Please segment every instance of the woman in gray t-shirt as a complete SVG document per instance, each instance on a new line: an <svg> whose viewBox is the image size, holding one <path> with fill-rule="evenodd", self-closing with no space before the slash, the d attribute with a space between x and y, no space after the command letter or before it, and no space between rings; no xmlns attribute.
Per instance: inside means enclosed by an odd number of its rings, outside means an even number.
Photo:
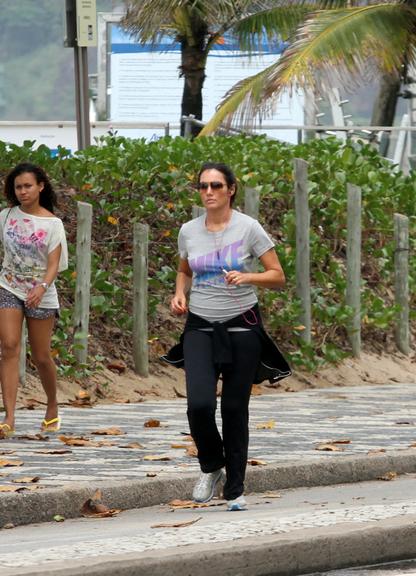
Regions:
<svg viewBox="0 0 416 576"><path fill-rule="evenodd" d="M226 472L224 495L229 510L240 510L246 507L243 491L248 449L248 408L251 390L262 350L262 344L256 329L261 323L254 287L279 288L284 286L285 278L272 241L258 222L250 217L235 211L232 207L237 191L237 181L229 167L221 163L205 163L198 174L198 185L205 214L184 224L180 231L178 240L180 259L176 282L176 290L171 302L171 311L177 315L188 314L183 343L187 389L188 417L191 433L198 449L201 474L193 492L194 501L207 502L213 497L217 484L223 477L223 467ZM221 413L222 417L222 438L215 422L217 380L222 375ZM253 272L253 261L257 257L265 271Z"/></svg>

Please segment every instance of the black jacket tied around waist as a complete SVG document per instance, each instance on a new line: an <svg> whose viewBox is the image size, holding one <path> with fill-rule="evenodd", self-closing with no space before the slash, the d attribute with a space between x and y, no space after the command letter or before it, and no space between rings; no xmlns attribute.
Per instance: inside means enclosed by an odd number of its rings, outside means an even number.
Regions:
<svg viewBox="0 0 416 576"><path fill-rule="evenodd" d="M259 336L261 343L261 356L253 384L257 384L269 379L270 384L274 384L291 375L291 370L283 355L267 333L263 326L258 305L257 303L249 312L258 319L257 323L253 324L247 322L246 317L247 312L224 322L210 322L190 312L188 314L184 329L178 344L172 347L166 355L161 356L162 360L178 368L184 368L183 340L186 332L208 328L212 329L214 364L219 365L232 363L232 352L228 328L240 327L252 330Z"/></svg>

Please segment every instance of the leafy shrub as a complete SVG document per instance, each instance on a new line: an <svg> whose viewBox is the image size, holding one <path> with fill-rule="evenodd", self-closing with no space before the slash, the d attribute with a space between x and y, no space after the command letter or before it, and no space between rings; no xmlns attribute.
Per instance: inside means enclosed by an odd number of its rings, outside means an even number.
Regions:
<svg viewBox="0 0 416 576"><path fill-rule="evenodd" d="M151 231L149 251L149 324L151 348L154 357L171 343L181 328L181 323L168 314L167 305L174 288L176 261L176 241L180 225L191 217L192 205L197 202L197 195L192 185L194 177L203 161L225 161L233 167L241 183L236 202L242 209L244 201L243 186L255 188L260 192L261 205L259 219L277 242L277 251L287 277L287 287L283 292L265 291L260 294L267 326L291 357L292 363L312 370L323 363L341 360L349 350L345 327L351 312L345 304L346 232L346 182L362 187L362 243L362 336L364 344L381 349L390 344L396 309L393 300L393 213L398 212L409 216L411 229L410 285L413 335L415 331L416 233L415 175L405 176L363 142L342 144L333 137L296 146L260 137L208 137L191 141L167 137L152 143L111 135L97 140L96 144L71 156L62 148L54 159L45 146L33 150L33 142L26 142L22 148L0 142L0 172L25 159L42 164L55 180L63 195L63 214L70 242L75 243L76 200L90 202L94 210L91 309L92 350L94 354L113 353L131 362L131 326L132 232L134 219L148 223ZM297 156L309 162L309 191L311 214L311 262L313 329L313 345L307 347L301 340L298 318L300 307L295 295L295 231L293 161ZM69 356L74 345L71 326L75 262L72 248L70 269L64 276L62 293L66 309L64 329L58 330L54 341L63 365L71 364Z"/></svg>

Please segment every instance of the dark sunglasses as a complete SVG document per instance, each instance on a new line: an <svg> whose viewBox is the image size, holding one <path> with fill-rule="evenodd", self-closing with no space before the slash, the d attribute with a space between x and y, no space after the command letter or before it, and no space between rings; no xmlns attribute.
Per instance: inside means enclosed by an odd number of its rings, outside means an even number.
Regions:
<svg viewBox="0 0 416 576"><path fill-rule="evenodd" d="M218 181L213 181L215 182L200 182L196 185L197 189L202 190L207 190L210 186L212 190L219 190L223 188L223 187L227 185L223 183Z"/></svg>

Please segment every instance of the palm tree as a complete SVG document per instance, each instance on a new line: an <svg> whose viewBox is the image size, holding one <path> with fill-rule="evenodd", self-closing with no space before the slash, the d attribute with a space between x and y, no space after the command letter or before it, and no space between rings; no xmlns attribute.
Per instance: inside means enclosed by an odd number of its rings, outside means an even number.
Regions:
<svg viewBox="0 0 416 576"><path fill-rule="evenodd" d="M256 115L270 109L282 91L308 87L317 90L331 86L352 87L382 74L382 85L372 121L382 124L387 121L391 125L401 80L405 79L407 70L416 64L416 5L414 0L391 0L384 3L361 2L356 6L346 5L340 8L340 2L328 1L325 9L314 12L299 26L288 47L278 61L261 72L238 83L227 93L217 112L201 133L209 134L222 125L250 125L255 121Z"/></svg>
<svg viewBox="0 0 416 576"><path fill-rule="evenodd" d="M242 50L257 51L265 38L271 45L276 44L293 32L308 11L306 7L299 4L288 5L286 0L124 0L127 11L121 25L142 43L150 43L155 47L162 36L169 36L181 45L181 58L180 75L184 77L184 85L181 112L181 116L194 115L196 119L202 119L202 90L205 78L206 61L210 50L219 42L226 33L232 34ZM200 130L195 128L195 135Z"/></svg>

